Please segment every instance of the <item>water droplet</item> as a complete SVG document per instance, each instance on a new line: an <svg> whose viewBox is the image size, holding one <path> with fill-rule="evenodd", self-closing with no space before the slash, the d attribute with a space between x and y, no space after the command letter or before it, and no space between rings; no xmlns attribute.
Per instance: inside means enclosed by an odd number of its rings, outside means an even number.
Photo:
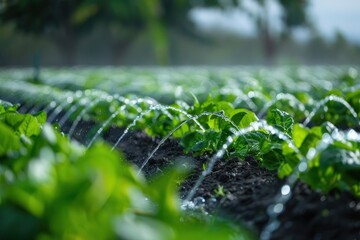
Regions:
<svg viewBox="0 0 360 240"><path fill-rule="evenodd" d="M349 76L355 79L358 75L358 71L354 68L350 67L352 68L349 68L348 75L349 73Z"/></svg>
<svg viewBox="0 0 360 240"><path fill-rule="evenodd" d="M277 214L280 214L284 209L284 205L281 203L277 203L273 208L273 212Z"/></svg>
<svg viewBox="0 0 360 240"><path fill-rule="evenodd" d="M233 128L228 129L230 130L232 134L236 135L237 134L237 130Z"/></svg>
<svg viewBox="0 0 360 240"><path fill-rule="evenodd" d="M312 148L310 148L307 153L306 158L309 160L313 159L315 157L316 153L316 149Z"/></svg>
<svg viewBox="0 0 360 240"><path fill-rule="evenodd" d="M220 150L216 153L216 157L219 158L221 158L223 156L224 152L224 150L220 149L222 150Z"/></svg>
<svg viewBox="0 0 360 240"><path fill-rule="evenodd" d="M273 221L270 226L271 231L273 231L277 229L280 225L280 222L278 221Z"/></svg>
<svg viewBox="0 0 360 240"><path fill-rule="evenodd" d="M217 203L217 199L213 197L212 196L209 200L208 198L208 203L209 207L216 207Z"/></svg>
<svg viewBox="0 0 360 240"><path fill-rule="evenodd" d="M87 103L89 102L88 99L84 98L83 98L80 100L80 104L83 105L89 104Z"/></svg>
<svg viewBox="0 0 360 240"><path fill-rule="evenodd" d="M205 205L205 199L202 197L196 197L193 201L196 207L204 207Z"/></svg>
<svg viewBox="0 0 360 240"><path fill-rule="evenodd" d="M53 100L50 104L51 109L52 108L55 108L56 106L56 102L54 101Z"/></svg>
<svg viewBox="0 0 360 240"><path fill-rule="evenodd" d="M112 102L114 98L111 96L107 96L106 98L107 102Z"/></svg>
<svg viewBox="0 0 360 240"><path fill-rule="evenodd" d="M177 86L175 90L175 96L178 98L180 98L183 92L183 88L181 86Z"/></svg>
<svg viewBox="0 0 360 240"><path fill-rule="evenodd" d="M91 95L91 93L92 91L88 89L87 90L86 89L84 93L86 97L87 96Z"/></svg>
<svg viewBox="0 0 360 240"><path fill-rule="evenodd" d="M322 142L325 144L331 144L332 143L332 139L330 135L328 133L324 133L322 137Z"/></svg>
<svg viewBox="0 0 360 240"><path fill-rule="evenodd" d="M233 138L231 136L227 137L227 139L228 143L232 143L233 142Z"/></svg>
<svg viewBox="0 0 360 240"><path fill-rule="evenodd" d="M255 97L255 93L253 91L249 91L251 92L248 92L248 97L251 98Z"/></svg>
<svg viewBox="0 0 360 240"><path fill-rule="evenodd" d="M195 205L193 201L189 201L185 200L185 202L184 200L180 207L182 210L194 209L195 207Z"/></svg>
<svg viewBox="0 0 360 240"><path fill-rule="evenodd" d="M347 139L355 141L355 140L359 140L360 139L359 135L355 130L351 129L347 134L346 137L347 135Z"/></svg>
<svg viewBox="0 0 360 240"><path fill-rule="evenodd" d="M291 191L291 189L289 185L284 185L281 189L281 194L285 196L288 195Z"/></svg>
<svg viewBox="0 0 360 240"><path fill-rule="evenodd" d="M67 97L67 101L66 99L67 103L71 104L73 101L73 97L72 98L71 96Z"/></svg>
<svg viewBox="0 0 360 240"><path fill-rule="evenodd" d="M334 130L331 135L332 138L338 140L342 140L343 137L341 135L339 131Z"/></svg>
<svg viewBox="0 0 360 240"><path fill-rule="evenodd" d="M75 96L78 98L82 96L82 91L79 90L75 92Z"/></svg>
<svg viewBox="0 0 360 240"><path fill-rule="evenodd" d="M298 170L301 172L305 172L306 171L308 166L307 167L307 163L303 162L301 162L298 167Z"/></svg>
<svg viewBox="0 0 360 240"><path fill-rule="evenodd" d="M356 210L360 210L360 203L357 203L356 207L355 208Z"/></svg>

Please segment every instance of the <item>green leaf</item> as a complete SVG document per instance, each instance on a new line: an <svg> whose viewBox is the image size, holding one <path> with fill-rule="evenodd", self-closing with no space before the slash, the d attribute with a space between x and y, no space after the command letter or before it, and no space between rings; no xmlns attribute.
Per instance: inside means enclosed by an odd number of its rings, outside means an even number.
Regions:
<svg viewBox="0 0 360 240"><path fill-rule="evenodd" d="M280 178L283 178L290 175L294 170L295 166L296 168L300 160L296 154L294 153L284 156L283 162L280 165L279 167L278 174Z"/></svg>
<svg viewBox="0 0 360 240"><path fill-rule="evenodd" d="M44 112L40 112L37 114L33 116L37 119L37 120L40 125L44 125L46 123L47 117L46 113Z"/></svg>
<svg viewBox="0 0 360 240"><path fill-rule="evenodd" d="M234 144L235 148L235 153L240 157L244 157L247 155L252 155L257 156L261 155L261 149L264 149L264 145L268 142L268 136L266 133L259 131L253 131L255 132L250 132L244 135L238 137L238 138Z"/></svg>
<svg viewBox="0 0 360 240"><path fill-rule="evenodd" d="M2 156L9 152L19 150L20 146L21 146L19 137L7 126L1 122L0 123L0 156Z"/></svg>
<svg viewBox="0 0 360 240"><path fill-rule="evenodd" d="M306 136L302 143L300 148L299 149L301 153L302 153L305 157L307 153L311 148L315 148L318 144L322 137L317 135L312 132L307 135Z"/></svg>
<svg viewBox="0 0 360 240"><path fill-rule="evenodd" d="M292 133L292 138L294 143L297 148L300 148L308 134L309 134L309 130L301 125L301 124L296 123L298 124L294 124L293 130Z"/></svg>
<svg viewBox="0 0 360 240"><path fill-rule="evenodd" d="M13 105L12 103L5 101L4 101L0 99L0 114L6 112L15 112L17 109L19 105Z"/></svg>
<svg viewBox="0 0 360 240"><path fill-rule="evenodd" d="M268 123L272 125L281 131L290 135L294 124L294 121L292 117L287 113L278 109L272 109L268 114L266 119Z"/></svg>
<svg viewBox="0 0 360 240"><path fill-rule="evenodd" d="M179 205L180 204L179 199L176 193L179 186L179 181L183 180L188 170L180 165L178 165L171 169L168 169L164 175L153 178L150 182L149 189L149 193L151 198L158 204L157 209L157 213L158 217L164 221L168 221L172 219L178 219L180 214Z"/></svg>
<svg viewBox="0 0 360 240"><path fill-rule="evenodd" d="M14 112L5 112L7 113L0 114L0 120L13 129L16 133L20 135L24 134L26 137L30 137L34 135L38 135L41 131L41 126L45 123L46 119L46 115L45 113L41 113L35 116L33 116L29 114L21 114Z"/></svg>
<svg viewBox="0 0 360 240"><path fill-rule="evenodd" d="M206 143L205 143L203 134L197 131L188 133L181 139L180 144L184 147L184 151L187 153L192 152L190 151L196 152L201 150L205 148L206 147Z"/></svg>
<svg viewBox="0 0 360 240"><path fill-rule="evenodd" d="M0 219L0 230L2 237L9 239L36 239L36 236L40 230L41 226L39 219L28 213L23 211L16 207L10 205L8 206L0 206L0 216L2 216ZM16 229L16 231L13 230Z"/></svg>
<svg viewBox="0 0 360 240"><path fill-rule="evenodd" d="M254 113L248 110L244 109L237 109L231 112L231 119L235 124L241 128L245 128L249 126L252 122L256 122L258 119Z"/></svg>
<svg viewBox="0 0 360 240"><path fill-rule="evenodd" d="M282 154L280 149L270 149L272 150L265 152L267 153L263 153L262 160L261 162L264 167L270 170L277 170L281 164L284 160L284 156Z"/></svg>

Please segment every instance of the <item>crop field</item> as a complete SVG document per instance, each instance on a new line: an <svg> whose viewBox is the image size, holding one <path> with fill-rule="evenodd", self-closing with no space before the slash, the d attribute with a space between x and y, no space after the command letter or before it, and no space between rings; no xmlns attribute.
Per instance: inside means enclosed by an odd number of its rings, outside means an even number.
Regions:
<svg viewBox="0 0 360 240"><path fill-rule="evenodd" d="M0 69L0 239L165 239L360 239L360 67L322 67L245 68L79 68L45 69L36 77L31 69Z"/></svg>

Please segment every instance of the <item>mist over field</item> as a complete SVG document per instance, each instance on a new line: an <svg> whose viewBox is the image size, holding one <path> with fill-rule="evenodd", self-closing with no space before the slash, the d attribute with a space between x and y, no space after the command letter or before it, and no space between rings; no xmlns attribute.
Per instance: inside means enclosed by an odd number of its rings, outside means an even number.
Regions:
<svg viewBox="0 0 360 240"><path fill-rule="evenodd" d="M155 1L156 8L145 4L109 3L78 1L72 3L65 1L59 6L53 1L32 3L18 9L9 7L11 3L2 2L0 14L0 66L32 66L38 62L41 66L104 65L120 66L167 65L212 65L293 65L334 64L338 65L355 64L360 62L360 34L356 19L360 12L360 4L356 1L301 0L295 3L273 0L261 1L244 0L240 1L184 1L183 5L175 3L170 4L165 1Z"/></svg>

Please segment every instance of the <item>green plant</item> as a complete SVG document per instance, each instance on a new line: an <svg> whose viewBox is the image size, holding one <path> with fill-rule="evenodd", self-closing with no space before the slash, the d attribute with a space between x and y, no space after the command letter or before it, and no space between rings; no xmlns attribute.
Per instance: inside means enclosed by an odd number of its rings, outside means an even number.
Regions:
<svg viewBox="0 0 360 240"><path fill-rule="evenodd" d="M139 128L154 137L173 137L178 139L186 153L196 155L214 155L226 145L223 160L235 157L241 160L249 156L255 157L262 166L279 174L281 178L294 174L314 188L327 192L333 189L352 192L356 197L360 195L357 182L359 142L358 135L359 128L360 92L356 83L359 78L356 68L320 67L322 68L289 68L242 70L227 68L214 70L194 69L164 69L160 70L146 69L108 69L103 76L120 75L124 77L115 81L105 80L99 85L100 76L96 69L84 69L77 73L79 88L97 87L110 93L97 90L86 90L81 92L83 97L76 98L80 92L66 91L60 87L71 83L67 80L60 83L54 82L52 77L63 74L62 70L47 70L48 80L36 85L28 83L10 71L3 73L3 83L0 87L0 93L5 96L15 94L25 102L35 103L50 102L62 103L65 95L73 99L73 103L63 108L66 113L73 105L80 104L79 109L70 115L69 122L73 121L86 104L80 105L83 100L103 99L82 117L87 121L96 123L97 128L92 129L87 135L94 135L102 123L115 114L109 127L127 127L134 123L130 130ZM3 144L9 148L18 149L20 145L14 140L21 136L16 134ZM159 107L155 101L144 101L140 96L151 96L169 104ZM306 171L297 174L298 164L306 159ZM260 115L264 116L262 127L250 128L258 123ZM172 76L174 73L177 77L164 80L162 76ZM203 85L193 88L196 81L201 81ZM22 134L22 145L29 138ZM122 101L115 97L126 97L128 101ZM19 80L17 85L12 84L11 80ZM113 91L123 95L110 95ZM65 70L68 75L76 73ZM96 83L87 85L95 79Z"/></svg>
<svg viewBox="0 0 360 240"><path fill-rule="evenodd" d="M88 149L70 141L51 126L45 123L45 115L42 113L35 116L16 113L16 107L2 102L0 106L1 155L0 168L0 229L2 237L9 239L37 238L46 239L67 239L71 238L88 239L144 239L197 239L199 235L210 239L231 239L235 236L251 239L252 235L244 229L234 227L224 221L195 219L180 211L179 199L177 195L178 181L184 178L186 173L183 168L176 166L166 172L163 176L155 177L148 183L142 176L137 176L135 169L126 162L120 153L111 151L109 146L102 143L98 143Z"/></svg>
<svg viewBox="0 0 360 240"><path fill-rule="evenodd" d="M222 185L218 184L216 189L214 191L215 196L220 197L224 197L225 195L224 187Z"/></svg>

